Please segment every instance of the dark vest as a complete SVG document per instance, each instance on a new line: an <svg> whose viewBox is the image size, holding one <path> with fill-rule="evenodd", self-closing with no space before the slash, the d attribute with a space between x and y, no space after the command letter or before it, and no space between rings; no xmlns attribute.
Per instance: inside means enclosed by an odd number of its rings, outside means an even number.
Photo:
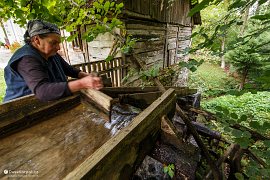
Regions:
<svg viewBox="0 0 270 180"><path fill-rule="evenodd" d="M62 57L58 54L49 58L50 59L46 60L40 55L36 49L31 46L26 44L15 52L9 61L7 65L4 70L4 75L7 87L6 90L6 94L4 98L4 102L7 101L20 97L34 93L28 88L28 87L22 76L15 70L14 66L21 58L25 56L29 56L33 57L37 60L42 62L42 64L45 68L49 77L49 81L52 82L66 82L67 80L63 69L61 63Z"/></svg>

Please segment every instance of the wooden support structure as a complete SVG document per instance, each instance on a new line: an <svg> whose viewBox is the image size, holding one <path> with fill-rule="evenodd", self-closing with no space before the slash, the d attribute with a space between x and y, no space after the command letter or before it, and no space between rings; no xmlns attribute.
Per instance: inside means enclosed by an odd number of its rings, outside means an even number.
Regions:
<svg viewBox="0 0 270 180"><path fill-rule="evenodd" d="M219 167L228 157L232 156L240 149L240 145L236 144L231 144L228 148L224 153L222 157L218 159L217 163L216 161L216 166ZM211 179L212 177L212 170L210 170L207 174L205 178L203 179Z"/></svg>

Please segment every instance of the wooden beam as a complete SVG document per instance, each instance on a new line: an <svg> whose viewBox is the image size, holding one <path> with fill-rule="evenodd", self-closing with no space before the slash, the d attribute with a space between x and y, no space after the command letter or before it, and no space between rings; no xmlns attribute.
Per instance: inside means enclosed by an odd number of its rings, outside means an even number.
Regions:
<svg viewBox="0 0 270 180"><path fill-rule="evenodd" d="M127 94L140 93L155 92L160 91L158 87L155 86L151 87L150 86L148 87L112 87L106 87L100 90L104 93L113 98L117 98L119 94ZM177 94L180 95L191 95L196 93L198 91L195 89L190 89L186 87L180 87L166 86L165 89L167 89L171 88L175 90L176 90Z"/></svg>
<svg viewBox="0 0 270 180"><path fill-rule="evenodd" d="M127 94L118 94L119 101L122 103L124 103L132 105L139 108L144 109L150 105L152 103L163 94L162 93L161 91L156 91L154 92L137 93ZM175 92L178 98L179 97L185 96L189 95L194 94L194 91L187 89L179 89L175 88Z"/></svg>
<svg viewBox="0 0 270 180"><path fill-rule="evenodd" d="M110 117L111 110L113 102L113 98L103 93L103 92L92 89L85 89L80 91L82 92L81 93L85 95L86 100L98 108Z"/></svg>
<svg viewBox="0 0 270 180"><path fill-rule="evenodd" d="M150 151L152 146L149 147L149 144L156 142L157 136L159 134L161 122L161 117L166 114L170 111L175 111L175 101L176 103L175 93L173 89L168 89L165 93L142 112L138 116L134 118L130 125L124 128L116 135L109 140L76 168L65 177L66 180L81 179L127 179L135 170L136 165L138 165L142 162L145 155Z"/></svg>
<svg viewBox="0 0 270 180"><path fill-rule="evenodd" d="M228 157L232 156L240 149L240 145L236 144L231 144L224 153L222 157L220 157L216 163L216 166L219 167ZM207 174L204 179L211 179L212 177L212 173L213 173L211 169Z"/></svg>

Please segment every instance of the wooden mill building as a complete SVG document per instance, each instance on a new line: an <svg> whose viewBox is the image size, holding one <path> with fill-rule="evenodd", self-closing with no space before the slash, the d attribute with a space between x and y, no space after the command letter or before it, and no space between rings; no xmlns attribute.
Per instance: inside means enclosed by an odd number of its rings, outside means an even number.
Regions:
<svg viewBox="0 0 270 180"><path fill-rule="evenodd" d="M188 13L193 6L190 0L176 0L171 4L169 4L169 0L121 0L124 4L124 9L122 18L127 30L127 34L139 39L134 48L134 52L138 58L144 61L149 66L155 65L164 68L183 60L187 60L186 53L186 49L191 45L191 34L193 26L201 23L200 15L196 14L192 17L188 17ZM125 63L128 58L123 58L123 55L118 54L114 60L109 63L104 62L110 51L114 41L114 36L107 34L98 37L93 41L88 43L85 41L80 39L80 34L85 31L86 27L81 27L79 30L79 38L72 42L72 51L70 51L71 48L64 44L65 49L64 54L69 61L71 59L72 53L76 53L80 60L77 66L86 71L101 71L108 74L112 79L113 86L121 86L121 80L125 74L127 66Z"/></svg>

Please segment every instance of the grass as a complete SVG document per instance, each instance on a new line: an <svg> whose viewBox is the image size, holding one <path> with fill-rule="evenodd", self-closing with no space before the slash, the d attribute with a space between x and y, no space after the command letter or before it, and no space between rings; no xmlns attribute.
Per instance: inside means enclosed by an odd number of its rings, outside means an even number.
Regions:
<svg viewBox="0 0 270 180"><path fill-rule="evenodd" d="M2 69L0 69L0 104L2 102L5 94L6 86L4 78L4 70Z"/></svg>
<svg viewBox="0 0 270 180"><path fill-rule="evenodd" d="M189 87L198 89L198 91L202 92L203 97L207 98L219 96L224 94L228 91L234 89L238 88L237 87L238 82L233 78L228 76L224 70L217 65L206 62L199 66L196 72L190 73L189 80Z"/></svg>

